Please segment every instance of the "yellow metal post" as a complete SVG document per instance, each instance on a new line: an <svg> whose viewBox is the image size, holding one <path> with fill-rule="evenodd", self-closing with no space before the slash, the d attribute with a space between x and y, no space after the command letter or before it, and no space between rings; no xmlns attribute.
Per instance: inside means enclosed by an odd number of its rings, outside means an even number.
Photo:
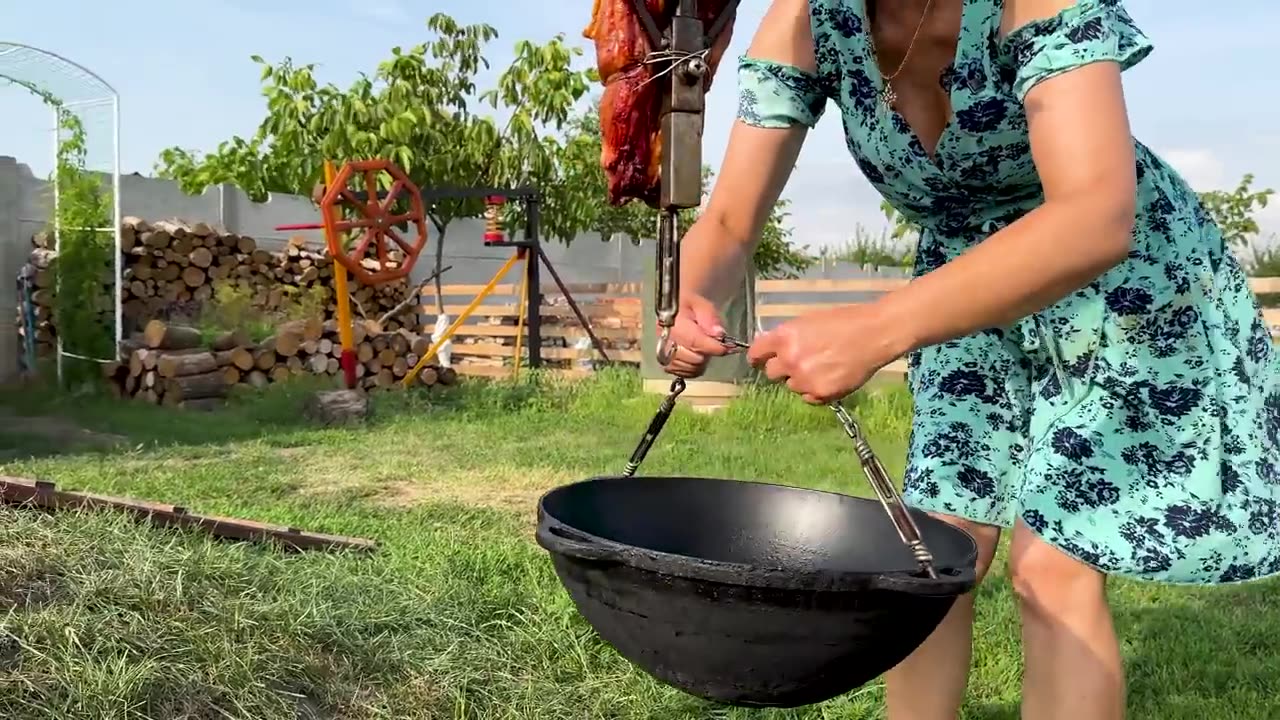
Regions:
<svg viewBox="0 0 1280 720"><path fill-rule="evenodd" d="M341 349L341 365L347 387L353 389L356 383L355 370L356 359L348 284L348 275L345 267L337 262L333 262L338 326ZM333 217L332 208L323 208L326 240L332 254L333 249L342 247L334 229L337 218ZM325 160L324 167L326 188L331 187L336 175L332 162Z"/></svg>
<svg viewBox="0 0 1280 720"><path fill-rule="evenodd" d="M520 253L513 253L487 284L443 334L422 356L417 363L405 376L402 381L403 386L408 387L415 381L421 370L438 351L442 346L470 316L481 303L493 290L499 282L510 270L520 258Z"/></svg>

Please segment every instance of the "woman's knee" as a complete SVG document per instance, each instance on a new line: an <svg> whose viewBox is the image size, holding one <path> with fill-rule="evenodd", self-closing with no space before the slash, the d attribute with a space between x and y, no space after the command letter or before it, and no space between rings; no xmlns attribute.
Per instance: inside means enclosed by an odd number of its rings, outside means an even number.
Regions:
<svg viewBox="0 0 1280 720"><path fill-rule="evenodd" d="M969 534L975 540L978 550L976 573L977 582L981 582L987 573L996 553L1001 531L1001 527L978 523L967 519L940 513L928 513L933 517L960 529Z"/></svg>
<svg viewBox="0 0 1280 720"><path fill-rule="evenodd" d="M1010 555L1010 576L1012 588L1024 612L1051 617L1058 617L1077 612L1092 613L1098 603L1105 603L1105 575L1047 543L1020 522L1014 529Z"/></svg>

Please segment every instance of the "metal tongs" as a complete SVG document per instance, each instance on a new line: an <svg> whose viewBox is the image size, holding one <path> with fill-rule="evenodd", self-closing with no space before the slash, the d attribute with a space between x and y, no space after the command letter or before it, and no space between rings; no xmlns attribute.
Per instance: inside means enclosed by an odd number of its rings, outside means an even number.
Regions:
<svg viewBox="0 0 1280 720"><path fill-rule="evenodd" d="M920 531L883 465L874 453L856 420L838 401L829 404L851 440L863 471L901 539L911 552L920 569L931 579L938 578L932 554L924 543ZM684 379L677 378L671 383L670 391L659 407L624 469L623 477L633 476L674 409L678 396L687 388ZM745 350L750 347L748 343L724 334L719 340L725 345Z"/></svg>

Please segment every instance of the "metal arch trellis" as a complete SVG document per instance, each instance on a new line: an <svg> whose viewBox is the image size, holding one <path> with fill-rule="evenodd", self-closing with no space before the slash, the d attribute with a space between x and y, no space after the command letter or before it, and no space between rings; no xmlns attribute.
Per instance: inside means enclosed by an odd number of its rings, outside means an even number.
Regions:
<svg viewBox="0 0 1280 720"><path fill-rule="evenodd" d="M0 80L23 87L46 102L53 113L53 233L55 258L61 250L62 230L109 233L114 237L114 309L113 357L103 358L68 351L64 348L62 332L57 334L56 361L59 383L63 377L63 357L69 357L99 363L118 361L123 338L123 262L120 172L119 96L117 91L102 78L83 66L55 53L20 43L0 41ZM112 227L62 228L60 210L61 196L57 169L60 156L63 120L69 112L79 114L94 110L110 113L110 175L112 198ZM60 278L55 277L55 294L60 286ZM34 338L27 338L27 344L34 342Z"/></svg>

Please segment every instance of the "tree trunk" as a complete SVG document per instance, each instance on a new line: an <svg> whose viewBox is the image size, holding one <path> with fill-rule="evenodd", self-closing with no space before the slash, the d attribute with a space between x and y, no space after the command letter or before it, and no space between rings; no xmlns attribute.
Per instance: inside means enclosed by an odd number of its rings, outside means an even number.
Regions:
<svg viewBox="0 0 1280 720"><path fill-rule="evenodd" d="M432 222L436 229L435 256L434 270L435 274L434 284L436 293L437 314L444 314L444 308L442 289L443 250L447 225L441 223L434 215L430 215Z"/></svg>

